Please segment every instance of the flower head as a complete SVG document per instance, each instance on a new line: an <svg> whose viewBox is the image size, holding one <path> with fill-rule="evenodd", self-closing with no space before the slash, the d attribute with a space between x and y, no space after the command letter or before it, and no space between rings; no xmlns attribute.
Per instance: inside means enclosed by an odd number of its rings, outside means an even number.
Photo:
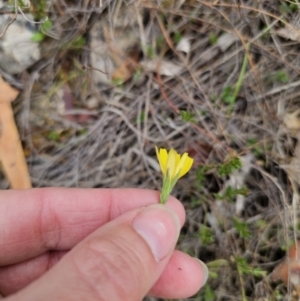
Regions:
<svg viewBox="0 0 300 301"><path fill-rule="evenodd" d="M161 195L161 203L165 203L167 199L178 179L185 175L191 168L193 163L193 159L187 155L189 153L185 153L182 155L178 154L173 148L168 152L165 148L158 149L156 146L156 152L157 156L163 176L163 185Z"/></svg>

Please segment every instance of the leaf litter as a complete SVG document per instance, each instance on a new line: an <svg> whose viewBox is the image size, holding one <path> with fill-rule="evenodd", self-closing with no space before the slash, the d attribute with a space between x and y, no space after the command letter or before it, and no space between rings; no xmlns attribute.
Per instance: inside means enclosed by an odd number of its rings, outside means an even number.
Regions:
<svg viewBox="0 0 300 301"><path fill-rule="evenodd" d="M242 1L236 4L225 1L120 1L102 1L102 6L96 1L79 1L68 5L52 2L47 9L55 37L47 36L41 43L42 59L23 73L13 76L1 73L11 85L21 88L21 92L13 107L30 172L33 187L54 186L77 187L131 187L159 189L161 185L155 155L154 146L176 149L181 152L192 150L196 165L178 185L172 193L183 202L187 212L187 219L178 244L178 248L205 261L211 269L208 284L190 300L298 300L297 290L269 277L280 261L284 262L286 252L299 235L298 215L299 211L298 190L299 124L297 111L299 107L299 79L298 40L281 29L295 27L293 23L298 13L289 1ZM234 170L234 161L226 160L233 152L243 165ZM68 98L71 102L72 118L66 118L65 110ZM7 182L1 174L0 188L7 188ZM226 166L230 174L219 174ZM63 93L59 100L56 92L61 89ZM83 121L77 116L90 116ZM228 198L217 199L218 194Z"/></svg>

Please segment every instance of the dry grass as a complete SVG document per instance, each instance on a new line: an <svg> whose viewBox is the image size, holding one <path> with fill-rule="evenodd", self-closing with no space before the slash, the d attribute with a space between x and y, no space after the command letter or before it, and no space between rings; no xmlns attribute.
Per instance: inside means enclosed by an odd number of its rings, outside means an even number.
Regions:
<svg viewBox="0 0 300 301"><path fill-rule="evenodd" d="M293 289L271 281L270 275L275 265L284 255L284 250L298 235L298 203L291 203L296 193L283 167L292 159L297 136L283 127L282 118L299 107L299 42L280 36L276 31L282 27L300 37L298 28L300 3L296 1L203 1L199 0L173 1L103 1L102 8L97 1L79 1L77 5L58 0L49 5L47 14L53 23L49 38L43 42L44 58L20 77L8 78L9 82L24 89L15 109L34 187L49 186L82 187L134 187L160 189L161 177L155 157L154 146L172 147L181 152L188 151L196 158L192 172L178 183L174 193L185 205L188 217L178 247L208 263L212 272L206 288L189 300L292 300ZM82 71L82 66L90 67L89 54L95 50L90 48L90 27L100 18L108 23L112 40L117 34L133 31L140 42L133 47L139 58L133 63L140 75L132 77L122 84L95 85L92 80L93 72L89 67ZM236 195L231 202L217 201L215 194L221 192L229 177L218 175L217 167L233 155L242 159L251 158L243 183L249 191L242 204L242 209L237 213ZM139 62L152 54L146 52L144 42L158 58L171 61L182 67L182 73L172 77L161 76L155 72L148 72L140 68ZM71 119L59 113L59 102L55 97L55 92L64 83L68 83L74 95L73 108L68 112L78 117ZM192 48L188 54L175 50L178 39L189 36ZM138 14L141 22L131 23L124 17L124 32L120 31L122 16ZM231 34L231 44L227 48L219 41L224 32ZM183 121L179 111L186 111L193 115L193 122ZM72 44L80 36L87 41L84 46L73 49ZM91 95L99 101L89 110L88 99ZM240 258L244 258L250 270L246 271ZM8 188L2 175L1 188ZM244 238L241 228L251 231ZM241 72L245 58L247 62L245 73ZM85 121L78 120L79 116L85 116ZM240 77L240 86L234 95ZM262 270L266 272L264 276L258 275ZM203 166L207 171L202 174ZM225 103L231 99L232 104ZM238 218L239 224L233 218Z"/></svg>

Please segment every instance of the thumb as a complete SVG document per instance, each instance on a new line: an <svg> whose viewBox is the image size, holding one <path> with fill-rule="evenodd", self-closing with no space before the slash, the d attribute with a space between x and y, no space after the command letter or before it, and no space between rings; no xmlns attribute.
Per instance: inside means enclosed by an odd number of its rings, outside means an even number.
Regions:
<svg viewBox="0 0 300 301"><path fill-rule="evenodd" d="M101 227L86 238L66 255L45 275L14 296L12 300L45 300L74 300L141 301L158 279L166 266L175 247L180 231L180 220L173 210L165 205L156 205L131 211L121 216Z"/></svg>

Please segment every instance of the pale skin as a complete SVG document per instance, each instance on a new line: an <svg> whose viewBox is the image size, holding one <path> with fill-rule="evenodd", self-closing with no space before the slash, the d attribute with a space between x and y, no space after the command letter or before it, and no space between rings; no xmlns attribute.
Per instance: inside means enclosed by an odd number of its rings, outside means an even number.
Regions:
<svg viewBox="0 0 300 301"><path fill-rule="evenodd" d="M171 299L186 298L196 293L204 283L204 270L197 260L175 249L180 229L185 220L185 213L182 204L171 196L165 205L158 205L159 193L155 191L134 189L84 189L46 188L48 189L10 190L0 192L0 292L7 297L7 301L62 300L108 300L140 301L146 294Z"/></svg>

